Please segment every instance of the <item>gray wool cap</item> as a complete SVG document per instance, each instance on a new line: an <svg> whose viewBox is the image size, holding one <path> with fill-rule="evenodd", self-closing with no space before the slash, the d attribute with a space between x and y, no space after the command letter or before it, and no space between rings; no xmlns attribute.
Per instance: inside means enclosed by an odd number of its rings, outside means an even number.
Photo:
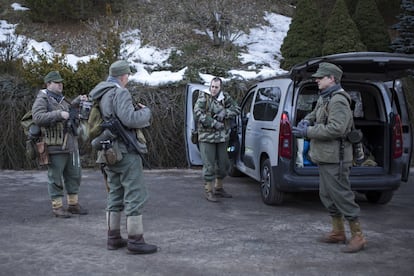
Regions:
<svg viewBox="0 0 414 276"><path fill-rule="evenodd" d="M319 66L318 70L311 76L317 78L321 78L327 76L333 75L336 79L340 80L342 76L343 72L339 67L334 64L325 62L319 64Z"/></svg>
<svg viewBox="0 0 414 276"><path fill-rule="evenodd" d="M59 83L59 82L63 82L63 79L58 71L50 71L44 78L44 83L54 82Z"/></svg>
<svg viewBox="0 0 414 276"><path fill-rule="evenodd" d="M119 60L113 63L112 63L109 69L109 75L115 77L120 76L126 74L130 74L131 72L131 70L128 62L124 60Z"/></svg>

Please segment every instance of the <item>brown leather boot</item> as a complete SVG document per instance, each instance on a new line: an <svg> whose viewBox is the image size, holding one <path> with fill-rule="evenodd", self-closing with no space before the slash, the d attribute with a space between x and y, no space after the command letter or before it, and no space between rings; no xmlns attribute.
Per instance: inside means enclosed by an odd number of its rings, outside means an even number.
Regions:
<svg viewBox="0 0 414 276"><path fill-rule="evenodd" d="M54 213L55 217L62 218L70 218L71 216L72 215L63 208L64 207L60 207L58 208L53 208L53 215Z"/></svg>
<svg viewBox="0 0 414 276"><path fill-rule="evenodd" d="M121 216L121 212L107 212L106 214L108 230L107 245L107 249L110 250L115 250L126 246L127 244L127 240L122 238L120 232Z"/></svg>
<svg viewBox="0 0 414 276"><path fill-rule="evenodd" d="M218 200L213 193L212 186L212 182L207 181L204 185L205 192L205 196L208 201L213 202L218 202Z"/></svg>
<svg viewBox="0 0 414 276"><path fill-rule="evenodd" d="M346 239L345 230L343 221L342 217L332 217L332 231L323 235L323 236L318 239L318 241L326 243L345 243Z"/></svg>
<svg viewBox="0 0 414 276"><path fill-rule="evenodd" d="M79 203L78 203L74 205L68 205L68 207L67 211L71 213L72 214L86 215L88 214L88 210L82 207L81 207Z"/></svg>
<svg viewBox="0 0 414 276"><path fill-rule="evenodd" d="M52 210L55 217L62 218L70 218L71 216L71 215L63 206L63 201L62 203L63 198L61 197L56 197L51 200L52 206Z"/></svg>
<svg viewBox="0 0 414 276"><path fill-rule="evenodd" d="M232 198L232 195L224 190L223 185L223 179L216 178L215 183L214 195L218 197L227 198Z"/></svg>
<svg viewBox="0 0 414 276"><path fill-rule="evenodd" d="M127 247L129 253L132 254L151 254L156 252L157 250L157 246L145 243L143 236L144 235L136 235L130 236L129 234L128 238Z"/></svg>
<svg viewBox="0 0 414 276"><path fill-rule="evenodd" d="M150 244L145 243L143 236L143 232L142 214L137 216L127 216L127 230L128 234L127 249L130 254L149 254L157 252L157 246Z"/></svg>
<svg viewBox="0 0 414 276"><path fill-rule="evenodd" d="M122 238L120 234L120 230L119 229L117 230L108 230L107 249L110 250L116 250L123 247L127 246L127 240Z"/></svg>
<svg viewBox="0 0 414 276"><path fill-rule="evenodd" d="M345 232L343 231L336 231L332 230L331 232L325 234L321 237L319 239L320 242L329 243L345 243L346 239Z"/></svg>
<svg viewBox="0 0 414 276"><path fill-rule="evenodd" d="M88 214L88 210L80 206L80 205L78 202L78 194L68 194L67 197L68 208L67 211L73 214L85 215Z"/></svg>
<svg viewBox="0 0 414 276"><path fill-rule="evenodd" d="M219 188L214 190L214 195L218 197L227 198L232 198L232 195L224 190L224 188Z"/></svg>
<svg viewBox="0 0 414 276"><path fill-rule="evenodd" d="M362 233L359 221L357 220L352 220L354 221L349 221L352 237L349 243L341 251L344 253L355 253L360 251L364 249L367 243Z"/></svg>

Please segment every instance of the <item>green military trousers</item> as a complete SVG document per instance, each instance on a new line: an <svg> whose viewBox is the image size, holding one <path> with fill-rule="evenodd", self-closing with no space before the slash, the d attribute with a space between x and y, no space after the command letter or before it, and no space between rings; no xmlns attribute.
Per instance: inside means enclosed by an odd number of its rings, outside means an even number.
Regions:
<svg viewBox="0 0 414 276"><path fill-rule="evenodd" d="M206 182L211 182L217 178L222 179L227 176L229 168L229 162L227 150L227 142L219 143L210 143L200 142L199 144L201 157L203 162L203 177Z"/></svg>
<svg viewBox="0 0 414 276"><path fill-rule="evenodd" d="M333 217L340 217L344 216L347 220L353 220L359 217L360 213L360 207L355 201L355 196L351 188L349 180L349 175L351 166L351 162L345 162L341 171L338 164L318 164L319 170L320 180L319 195L322 202L325 207Z"/></svg>
<svg viewBox="0 0 414 276"><path fill-rule="evenodd" d="M79 157L77 154L71 153L61 153L59 154L50 154L50 163L48 166L48 192L51 199L59 198L64 196L64 189L66 189L67 194L78 194L81 180L81 169Z"/></svg>
<svg viewBox="0 0 414 276"><path fill-rule="evenodd" d="M106 165L105 170L107 177L109 188L110 190L107 197L107 212L120 212L124 210L126 216L136 216L141 215L144 204L148 196L146 187L144 184L142 159L137 153L122 153L123 157L122 160L113 165Z"/></svg>

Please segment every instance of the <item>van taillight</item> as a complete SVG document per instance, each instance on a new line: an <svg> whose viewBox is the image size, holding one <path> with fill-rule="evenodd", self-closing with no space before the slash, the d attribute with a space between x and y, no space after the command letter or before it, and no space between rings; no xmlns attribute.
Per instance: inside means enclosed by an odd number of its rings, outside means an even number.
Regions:
<svg viewBox="0 0 414 276"><path fill-rule="evenodd" d="M392 130L392 153L393 159L395 159L401 157L403 152L403 144L402 127L401 120L399 115L394 116L394 124Z"/></svg>
<svg viewBox="0 0 414 276"><path fill-rule="evenodd" d="M280 157L291 158L292 156L292 138L291 125L289 121L288 115L284 112L281 117L280 125L279 140L279 155Z"/></svg>

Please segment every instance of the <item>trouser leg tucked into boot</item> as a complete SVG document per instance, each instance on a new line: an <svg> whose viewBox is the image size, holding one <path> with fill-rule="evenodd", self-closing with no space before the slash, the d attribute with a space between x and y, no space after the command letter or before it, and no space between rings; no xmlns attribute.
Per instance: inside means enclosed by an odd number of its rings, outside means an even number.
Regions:
<svg viewBox="0 0 414 276"><path fill-rule="evenodd" d="M338 216L332 216L332 228L331 232L327 233L320 238L319 239L320 242L329 243L345 243L346 239L345 233L345 229L344 225L343 218Z"/></svg>
<svg viewBox="0 0 414 276"><path fill-rule="evenodd" d="M363 236L359 220L357 219L355 220L350 220L349 223L352 237L347 246L342 249L341 251L345 253L355 253L361 250L366 246L367 242Z"/></svg>
<svg viewBox="0 0 414 276"><path fill-rule="evenodd" d="M107 217L108 234L107 243L107 249L110 250L114 250L125 247L127 244L127 240L122 238L121 233L120 235L120 230L121 212L108 212L106 213Z"/></svg>
<svg viewBox="0 0 414 276"><path fill-rule="evenodd" d="M216 202L218 201L214 194L213 193L212 182L208 181L204 183L205 195L205 196L207 200L212 202Z"/></svg>
<svg viewBox="0 0 414 276"><path fill-rule="evenodd" d="M52 207L53 213L56 217L61 218L70 218L71 216L71 214L64 209L63 205L63 201L62 197L60 197L52 199Z"/></svg>
<svg viewBox="0 0 414 276"><path fill-rule="evenodd" d="M80 206L80 205L78 202L78 195L76 194L68 194L67 198L68 204L68 212L72 213L73 214L85 215L88 214L88 210Z"/></svg>
<svg viewBox="0 0 414 276"><path fill-rule="evenodd" d="M129 253L134 254L149 254L157 252L157 246L145 243L143 236L143 230L142 215L137 216L127 216L127 225L128 237L127 248Z"/></svg>
<svg viewBox="0 0 414 276"><path fill-rule="evenodd" d="M219 179L217 178L215 182L215 184L214 195L219 197L228 198L232 198L232 195L225 191L223 187L223 179Z"/></svg>

